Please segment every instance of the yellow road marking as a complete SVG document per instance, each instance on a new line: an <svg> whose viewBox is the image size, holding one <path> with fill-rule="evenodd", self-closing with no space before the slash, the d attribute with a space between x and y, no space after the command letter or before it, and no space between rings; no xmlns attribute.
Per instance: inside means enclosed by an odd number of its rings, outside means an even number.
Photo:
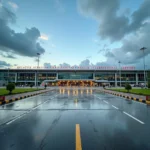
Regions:
<svg viewBox="0 0 150 150"><path fill-rule="evenodd" d="M76 124L76 150L82 150L81 140L80 131L80 125L78 124Z"/></svg>

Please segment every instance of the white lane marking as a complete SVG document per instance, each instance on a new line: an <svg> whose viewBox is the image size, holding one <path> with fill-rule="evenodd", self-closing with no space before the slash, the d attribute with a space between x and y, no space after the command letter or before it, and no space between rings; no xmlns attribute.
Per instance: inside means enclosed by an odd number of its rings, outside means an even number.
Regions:
<svg viewBox="0 0 150 150"><path fill-rule="evenodd" d="M112 107L118 110L120 108L115 107L117 106L112 105Z"/></svg>
<svg viewBox="0 0 150 150"><path fill-rule="evenodd" d="M135 120L142 124L146 124L145 123L136 118L129 114L123 111L123 113Z"/></svg>
<svg viewBox="0 0 150 150"><path fill-rule="evenodd" d="M103 101L108 104L110 102L108 102L104 100Z"/></svg>
<svg viewBox="0 0 150 150"><path fill-rule="evenodd" d="M8 125L20 118L26 115L28 113L25 113L16 117L12 120L6 123L6 125Z"/></svg>
<svg viewBox="0 0 150 150"><path fill-rule="evenodd" d="M16 117L12 120L6 123L6 125L8 125L21 118L27 114L31 112L39 107L43 104L51 100L57 96L57 95L51 98L51 99L46 101L41 104L40 104L37 106L33 108L28 110L27 112L20 115Z"/></svg>

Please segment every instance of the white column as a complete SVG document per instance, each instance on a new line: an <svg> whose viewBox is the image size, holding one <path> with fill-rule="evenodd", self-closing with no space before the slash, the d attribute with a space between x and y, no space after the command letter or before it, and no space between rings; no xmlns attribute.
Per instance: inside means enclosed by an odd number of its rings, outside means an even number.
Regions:
<svg viewBox="0 0 150 150"><path fill-rule="evenodd" d="M17 73L15 73L15 84L17 81Z"/></svg>
<svg viewBox="0 0 150 150"><path fill-rule="evenodd" d="M56 74L56 80L58 80L58 71Z"/></svg>
<svg viewBox="0 0 150 150"><path fill-rule="evenodd" d="M35 71L35 87L37 83L36 80L37 82L37 75Z"/></svg>
<svg viewBox="0 0 150 150"><path fill-rule="evenodd" d="M136 73L136 85L138 85L138 73Z"/></svg>
<svg viewBox="0 0 150 150"><path fill-rule="evenodd" d="M117 73L115 73L115 87L117 87Z"/></svg>
<svg viewBox="0 0 150 150"><path fill-rule="evenodd" d="M93 80L95 80L95 71L93 74Z"/></svg>

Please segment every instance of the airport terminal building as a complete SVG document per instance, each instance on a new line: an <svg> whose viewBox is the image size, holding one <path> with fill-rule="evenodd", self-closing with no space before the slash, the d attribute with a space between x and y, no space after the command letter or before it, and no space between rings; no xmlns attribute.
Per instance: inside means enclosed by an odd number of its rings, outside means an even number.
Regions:
<svg viewBox="0 0 150 150"><path fill-rule="evenodd" d="M96 67L59 67L53 66L55 67L44 68L46 67L22 67L10 68L0 69L0 86L4 86L5 85L9 82L13 82L17 84L15 85L22 86L28 86L32 83L35 87L38 83L38 85L42 85L42 86L46 84L49 86L102 86L103 84L108 85L115 86L124 85L128 82L128 83L138 85L144 83L144 71L142 70L136 70L135 67L122 67L119 69L116 67L106 67L102 66ZM147 78L147 73L150 72L146 70L146 80Z"/></svg>

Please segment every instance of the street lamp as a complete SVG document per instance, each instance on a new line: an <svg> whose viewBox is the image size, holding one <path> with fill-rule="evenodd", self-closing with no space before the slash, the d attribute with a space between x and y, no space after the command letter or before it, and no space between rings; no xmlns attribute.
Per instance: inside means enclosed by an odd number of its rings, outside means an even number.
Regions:
<svg viewBox="0 0 150 150"><path fill-rule="evenodd" d="M9 82L9 66L7 69L7 85Z"/></svg>
<svg viewBox="0 0 150 150"><path fill-rule="evenodd" d="M139 50L143 51L143 58L144 70L144 85L146 89L146 79L145 66L145 50L148 48L145 47L143 47Z"/></svg>
<svg viewBox="0 0 150 150"><path fill-rule="evenodd" d="M36 81L36 85L38 90L38 74L39 62L40 53L37 53L37 63L38 61L37 66L37 74L36 77L37 75Z"/></svg>
<svg viewBox="0 0 150 150"><path fill-rule="evenodd" d="M120 71L119 69L120 75L120 88L121 86L121 64L120 66L121 62L122 61L117 62L119 63L119 65Z"/></svg>

